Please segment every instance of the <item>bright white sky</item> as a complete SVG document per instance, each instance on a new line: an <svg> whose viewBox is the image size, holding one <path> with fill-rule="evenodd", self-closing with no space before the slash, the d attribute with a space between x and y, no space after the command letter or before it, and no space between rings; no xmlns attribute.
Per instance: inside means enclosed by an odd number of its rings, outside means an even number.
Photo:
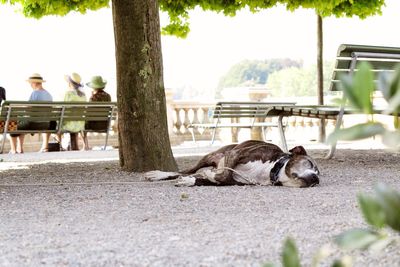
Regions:
<svg viewBox="0 0 400 267"><path fill-rule="evenodd" d="M225 74L232 65L244 59L262 59L282 57L289 57L295 59L302 59L307 63L314 63L316 55L316 16L312 10L299 10L293 13L287 11L281 6L255 14L243 11L233 18L214 13L197 10L191 13L191 31L187 39L180 39L169 36L162 36L165 88L175 88L186 86L197 88L215 89L221 76ZM6 88L8 99L26 100L32 91L25 81L30 74L38 71L47 81L45 86L57 101L62 99L66 86L63 76L71 72L79 72L86 83L94 75L103 75L109 82L107 89L115 98L115 75L114 42L111 9L104 9L84 15L72 14L65 17L46 17L40 20L28 19L14 12L12 8L0 4L0 34L1 38L0 61L0 85ZM326 59L333 59L339 43L348 43L393 46L400 46L400 35L396 30L400 24L400 0L387 0L382 16L368 18L364 20L343 18L328 18L324 20L324 50Z"/></svg>

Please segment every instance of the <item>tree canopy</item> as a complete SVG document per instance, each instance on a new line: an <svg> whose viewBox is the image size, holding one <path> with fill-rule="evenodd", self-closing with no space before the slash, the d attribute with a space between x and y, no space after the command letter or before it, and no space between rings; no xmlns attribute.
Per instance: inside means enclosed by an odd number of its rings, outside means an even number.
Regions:
<svg viewBox="0 0 400 267"><path fill-rule="evenodd" d="M256 12L261 10L270 8L280 4L284 5L288 10L293 11L299 8L314 8L317 14L323 17L332 16L341 17L345 16L350 17L355 15L361 18L365 18L372 15L381 14L381 8L384 4L384 0L295 0L242 0L240 1L234 0L160 0L160 9L168 13L170 20L169 24L163 28L163 33L172 34L177 36L184 37L189 33L189 11L197 7L207 11L221 12L227 16L235 16L237 11L247 8L252 12Z"/></svg>
<svg viewBox="0 0 400 267"><path fill-rule="evenodd" d="M38 19L44 16L51 15L56 15L63 16L67 14L72 11L78 12L84 14L89 10L97 10L104 7L108 7L110 0L82 0L78 1L56 0L33 0L29 1L23 0L0 0L1 3L20 4L21 6L21 11L24 16Z"/></svg>
<svg viewBox="0 0 400 267"><path fill-rule="evenodd" d="M162 31L165 34L170 34L182 37L186 37L190 29L189 22L189 12L197 7L207 11L220 12L227 16L235 16L238 11L247 8L252 12L256 12L265 9L273 7L279 4L286 6L288 10L293 11L299 8L314 8L317 14L323 17L332 16L340 17L345 16L349 17L356 16L362 18L381 13L381 8L384 4L384 0L285 0L243 0L239 1L235 0L159 0L160 10L169 14L169 24L164 27ZM62 16L72 11L79 12L83 14L88 10L95 10L109 6L110 0L83 0L77 1L55 0L0 0L1 3L21 4L23 14L27 17L40 18L47 15L58 15Z"/></svg>

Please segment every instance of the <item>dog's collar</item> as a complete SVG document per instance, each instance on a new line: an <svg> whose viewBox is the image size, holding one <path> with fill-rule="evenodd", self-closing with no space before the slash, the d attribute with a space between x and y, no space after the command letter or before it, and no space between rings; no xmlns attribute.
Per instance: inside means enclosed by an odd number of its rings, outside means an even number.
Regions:
<svg viewBox="0 0 400 267"><path fill-rule="evenodd" d="M278 181L280 171L290 158L292 156L289 154L285 154L287 155L282 156L274 165L270 172L270 178L271 184L276 186L281 185L282 185L281 182Z"/></svg>

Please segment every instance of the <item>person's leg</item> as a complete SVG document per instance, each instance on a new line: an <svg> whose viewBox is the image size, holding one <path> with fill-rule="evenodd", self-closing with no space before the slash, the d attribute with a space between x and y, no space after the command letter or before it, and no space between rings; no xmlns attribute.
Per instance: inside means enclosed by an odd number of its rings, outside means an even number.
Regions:
<svg viewBox="0 0 400 267"><path fill-rule="evenodd" d="M24 134L20 134L22 135L18 136L18 140L17 153L24 153L23 144L24 146L24 139L25 135Z"/></svg>
<svg viewBox="0 0 400 267"><path fill-rule="evenodd" d="M48 152L48 144L50 137L50 133L43 133L42 136L43 139L42 146L39 152Z"/></svg>
<svg viewBox="0 0 400 267"><path fill-rule="evenodd" d="M79 150L78 137L78 133L70 133L70 140L71 146L71 150Z"/></svg>
<svg viewBox="0 0 400 267"><path fill-rule="evenodd" d="M57 133L55 136L56 141L61 144L62 142L62 134L61 133Z"/></svg>
<svg viewBox="0 0 400 267"><path fill-rule="evenodd" d="M10 136L10 149L9 153L12 154L18 153L17 152L17 146L18 136Z"/></svg>
<svg viewBox="0 0 400 267"><path fill-rule="evenodd" d="M87 132L81 132L80 134L83 141L83 149L86 150L90 150L90 148L88 143Z"/></svg>

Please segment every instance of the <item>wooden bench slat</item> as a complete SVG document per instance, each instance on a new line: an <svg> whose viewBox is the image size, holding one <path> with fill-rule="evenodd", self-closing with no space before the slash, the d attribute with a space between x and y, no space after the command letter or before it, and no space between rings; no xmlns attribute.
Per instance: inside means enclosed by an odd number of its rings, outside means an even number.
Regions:
<svg viewBox="0 0 400 267"><path fill-rule="evenodd" d="M362 62L367 62L371 65L372 69L372 70L377 71L392 70L400 61L399 59L386 60L370 59L365 58L363 59L359 59L357 65L358 65ZM335 66L335 70L345 70L349 71L351 68L351 63L352 59L350 58L342 58L337 60Z"/></svg>
<svg viewBox="0 0 400 267"><path fill-rule="evenodd" d="M3 142L1 150L3 150L5 139L5 135L8 133L38 133L42 132L53 133L57 133L60 129L61 122L76 121L104 121L108 122L117 118L117 104L114 102L56 102L40 101L36 102L22 101L3 101L0 108L0 121L7 122L7 117L10 121L33 122L46 122L55 121L58 125L56 129L48 130L36 129L24 130L20 129L9 131L7 127L3 127ZM97 130L89 129L90 132L103 132L107 133L106 138L106 145L107 143L109 128Z"/></svg>
<svg viewBox="0 0 400 267"><path fill-rule="evenodd" d="M393 53L400 54L400 48L398 47L375 46L363 45L345 44L341 44L338 48L337 53L337 57L351 57L351 53L356 52L365 52L384 53L388 53L392 54Z"/></svg>

